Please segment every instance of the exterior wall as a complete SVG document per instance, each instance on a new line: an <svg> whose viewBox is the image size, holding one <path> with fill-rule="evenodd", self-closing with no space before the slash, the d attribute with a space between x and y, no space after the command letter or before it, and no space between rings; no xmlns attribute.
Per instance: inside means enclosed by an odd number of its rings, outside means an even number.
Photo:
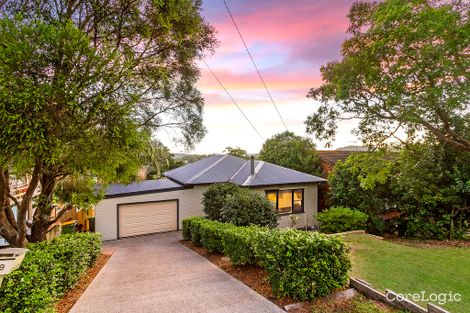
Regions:
<svg viewBox="0 0 470 313"><path fill-rule="evenodd" d="M281 190L286 189L304 189L304 213L293 214L284 214L280 216L279 227L292 227L291 215L298 217L298 220L295 226L296 228L308 226L316 225L316 220L314 219L314 215L316 216L318 209L318 184L309 184L307 185L287 185L271 186L259 188L254 188L252 189L259 192L264 195L266 190L270 190L277 189Z"/></svg>
<svg viewBox="0 0 470 313"><path fill-rule="evenodd" d="M194 188L181 190L129 196L104 199L97 204L95 208L96 224L96 231L101 233L103 240L113 240L117 239L117 205L120 204L140 202L168 200L179 199L179 228L182 229L182 220L187 217L204 215L202 205L202 194L207 190L208 185L203 186L194 186ZM264 195L266 190L281 189L304 189L304 213L293 214L299 218L295 227L303 227L317 224L314 218L318 209L318 184L308 184L306 185L284 185L255 188L252 189ZM281 215L279 222L279 227L292 227L291 214Z"/></svg>
<svg viewBox="0 0 470 313"><path fill-rule="evenodd" d="M179 228L182 229L182 219L193 216L203 216L203 211L201 202L203 193L207 188L207 186L195 186L194 188L188 189L164 192L137 195L104 199L97 204L95 208L96 224L96 231L101 233L103 240L112 240L117 239L117 205L119 204L141 202L179 199Z"/></svg>

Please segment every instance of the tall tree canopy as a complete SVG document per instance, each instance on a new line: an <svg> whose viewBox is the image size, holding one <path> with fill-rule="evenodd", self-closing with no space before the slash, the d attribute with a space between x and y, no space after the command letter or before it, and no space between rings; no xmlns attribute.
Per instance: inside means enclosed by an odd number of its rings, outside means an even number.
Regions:
<svg viewBox="0 0 470 313"><path fill-rule="evenodd" d="M205 130L202 124L203 99L195 86L199 73L195 60L207 50L211 51L216 43L211 26L200 16L201 2L197 0L164 0L160 1L140 0L108 1L86 0L32 0L28 1L2 1L0 7L4 14L0 21L0 103L0 168L0 234L12 245L22 246L28 241L43 240L48 227L55 221L51 217L53 195L58 184L69 176L95 176L104 182L111 180L128 180L139 165L139 154L153 129L164 127L175 127L186 145L191 146L203 137ZM20 203L9 191L9 180L11 176L19 177L28 176L30 181L26 194ZM27 222L27 212L31 211L33 194L39 185L40 194L35 202L33 218ZM11 204L19 206L17 219L12 218ZM27 236L26 225L32 231Z"/></svg>
<svg viewBox="0 0 470 313"><path fill-rule="evenodd" d="M358 2L353 5L349 13L350 25L348 31L351 37L342 44L342 59L327 64L321 68L324 84L317 88L311 89L308 96L322 103L318 110L306 120L307 132L315 134L318 139L334 140L338 121L355 118L359 119L358 133L366 143L377 145L392 137L405 141L411 141L424 134L430 134L440 141L462 151L470 151L470 89L469 78L470 59L467 54L470 44L469 2L459 0L443 1L425 0L387 0L378 2Z"/></svg>
<svg viewBox="0 0 470 313"><path fill-rule="evenodd" d="M239 147L227 147L224 151L224 152L237 157L244 159L249 159L249 155L248 155L247 151Z"/></svg>
<svg viewBox="0 0 470 313"><path fill-rule="evenodd" d="M287 131L276 135L266 140L259 154L259 159L275 164L313 175L320 175L321 173L319 157L316 151L315 145L310 139L295 135L294 133Z"/></svg>

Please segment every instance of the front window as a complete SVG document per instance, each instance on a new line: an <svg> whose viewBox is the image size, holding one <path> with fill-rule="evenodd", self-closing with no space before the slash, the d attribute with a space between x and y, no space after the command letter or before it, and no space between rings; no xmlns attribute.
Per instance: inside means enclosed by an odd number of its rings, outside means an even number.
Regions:
<svg viewBox="0 0 470 313"><path fill-rule="evenodd" d="M286 190L270 190L266 191L266 197L273 205L277 209L280 214L300 213L304 213L303 189L290 189Z"/></svg>

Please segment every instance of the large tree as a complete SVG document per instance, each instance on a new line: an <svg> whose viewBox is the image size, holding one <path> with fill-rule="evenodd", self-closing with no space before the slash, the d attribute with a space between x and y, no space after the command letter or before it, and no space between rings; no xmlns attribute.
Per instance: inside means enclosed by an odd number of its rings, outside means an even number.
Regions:
<svg viewBox="0 0 470 313"><path fill-rule="evenodd" d="M213 30L200 16L200 1L183 0L150 1L140 0L108 1L86 0L66 1L32 0L28 1L2 1L0 7L4 15L0 22L0 119L2 127L0 131L0 205L0 234L13 246L23 246L26 242L44 240L47 229L55 221L51 217L54 193L58 184L69 177L98 177L102 183L112 180L129 180L139 164L139 155L152 129L164 127L176 127L185 143L190 146L202 138L205 132L202 122L203 99L195 86L199 73L195 61L205 50L214 48ZM19 202L9 190L9 179L13 177L30 177L26 195ZM38 189L40 193L34 203L34 216L27 222L27 214L33 206L33 195ZM18 208L17 220L13 218L11 207L14 203ZM70 206L65 206L60 215Z"/></svg>
<svg viewBox="0 0 470 313"><path fill-rule="evenodd" d="M315 144L308 138L298 136L291 132L287 131L275 135L265 141L259 154L259 159L275 164L313 175L320 175L321 173L318 153L317 155Z"/></svg>
<svg viewBox="0 0 470 313"><path fill-rule="evenodd" d="M311 89L308 96L321 102L319 109L307 119L306 123L308 132L316 135L318 139L334 140L339 121L347 119L359 119L359 126L357 132L367 144L380 145L390 138L395 138L407 143L429 133L439 141L462 151L470 151L470 91L469 76L470 60L468 53L470 38L469 5L467 1L456 0L446 1L422 0L384 0L386 1L360 2L354 3L349 13L350 25L348 31L351 36L342 45L342 58L322 66L321 71L324 82L320 87Z"/></svg>

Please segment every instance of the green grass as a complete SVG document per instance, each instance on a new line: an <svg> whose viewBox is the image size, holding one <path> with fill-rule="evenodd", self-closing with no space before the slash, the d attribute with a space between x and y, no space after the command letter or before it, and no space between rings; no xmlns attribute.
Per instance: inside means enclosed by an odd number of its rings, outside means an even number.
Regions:
<svg viewBox="0 0 470 313"><path fill-rule="evenodd" d="M376 288L383 291L389 289L399 293L419 293L424 290L428 296L431 293L461 293L461 302L434 303L454 313L465 313L470 311L470 248L442 247L420 247L406 246L375 238L371 236L354 234L345 236L345 241L349 243L352 249L352 258L353 262L352 277L362 278L370 283ZM426 306L426 302L418 302L421 306Z"/></svg>
<svg viewBox="0 0 470 313"><path fill-rule="evenodd" d="M315 304L313 308L312 313L401 313L404 311L400 311L390 308L386 307L364 297L359 294L352 299L340 302L332 303L327 303Z"/></svg>

